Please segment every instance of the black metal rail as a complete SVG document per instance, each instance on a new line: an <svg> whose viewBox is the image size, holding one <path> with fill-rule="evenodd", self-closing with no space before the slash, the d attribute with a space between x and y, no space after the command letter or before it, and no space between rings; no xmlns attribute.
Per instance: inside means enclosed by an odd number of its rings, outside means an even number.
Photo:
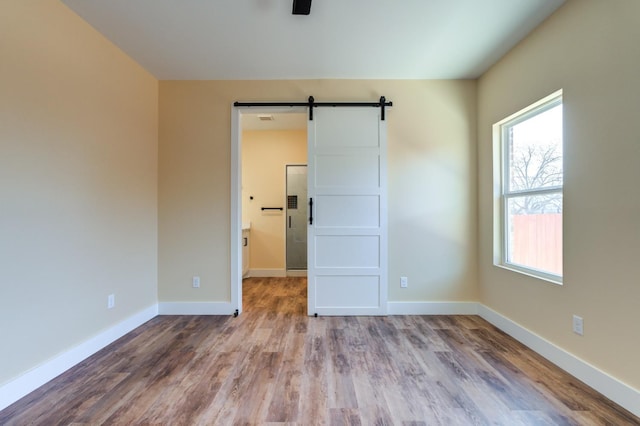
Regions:
<svg viewBox="0 0 640 426"><path fill-rule="evenodd" d="M314 96L310 96L307 102L234 102L234 107L309 107L309 120L313 121L313 107L374 107L381 108L381 120L385 121L385 107L390 107L394 104L390 101L386 101L385 97L381 96L379 102L315 102Z"/></svg>

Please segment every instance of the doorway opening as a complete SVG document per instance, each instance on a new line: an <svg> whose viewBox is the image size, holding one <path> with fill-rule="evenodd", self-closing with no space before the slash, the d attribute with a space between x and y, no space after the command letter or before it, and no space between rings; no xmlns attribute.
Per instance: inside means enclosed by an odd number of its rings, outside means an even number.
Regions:
<svg viewBox="0 0 640 426"><path fill-rule="evenodd" d="M307 108L283 108L279 107L253 108L236 108L232 109L231 244L231 304L238 307L238 313L242 312L243 278L247 285L253 285L257 279L283 278L288 276L287 258L298 260L292 268L292 276L306 276L306 266L302 267L300 261L306 262L306 225L304 218L301 224L296 213L303 211L306 216L306 208L290 209L287 191L287 181L295 183L298 207L306 207L306 172L303 183L297 182L299 173L287 176L288 166L303 166L306 170L307 152ZM292 243L298 247L298 254L288 249L288 234ZM304 240L304 254L299 249ZM301 170L292 168L292 172ZM292 231L288 232L290 223Z"/></svg>
<svg viewBox="0 0 640 426"><path fill-rule="evenodd" d="M241 124L244 116L284 111L298 114L308 107L307 136L308 183L307 194L309 200L308 249L307 287L308 315L387 315L388 275L387 223L386 134L385 107L393 105L382 97L378 103L315 103L310 96L308 106L302 103L245 103L235 102L232 117L231 260L231 303L238 307L238 314L242 309L242 296L240 236L244 196L242 149L245 137ZM284 218L285 207L263 203L260 210L274 213ZM257 201L249 194L249 201Z"/></svg>

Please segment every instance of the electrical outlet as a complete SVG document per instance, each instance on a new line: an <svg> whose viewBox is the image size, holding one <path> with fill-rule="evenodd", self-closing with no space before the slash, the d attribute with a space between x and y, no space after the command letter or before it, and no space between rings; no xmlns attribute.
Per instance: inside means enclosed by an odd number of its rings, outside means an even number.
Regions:
<svg viewBox="0 0 640 426"><path fill-rule="evenodd" d="M113 309L115 306L115 295L113 294L109 294L108 297L107 308L109 309Z"/></svg>
<svg viewBox="0 0 640 426"><path fill-rule="evenodd" d="M576 315L573 315L573 332L579 335L584 335L583 320L583 318Z"/></svg>
<svg viewBox="0 0 640 426"><path fill-rule="evenodd" d="M195 288L200 288L200 277L198 276L194 276L192 279L192 287Z"/></svg>
<svg viewBox="0 0 640 426"><path fill-rule="evenodd" d="M401 288L407 288L408 286L408 278L406 277L400 277L400 284Z"/></svg>

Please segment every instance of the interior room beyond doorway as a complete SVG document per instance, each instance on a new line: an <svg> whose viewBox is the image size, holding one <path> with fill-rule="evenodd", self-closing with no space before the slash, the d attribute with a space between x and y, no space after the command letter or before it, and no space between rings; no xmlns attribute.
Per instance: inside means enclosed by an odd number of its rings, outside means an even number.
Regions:
<svg viewBox="0 0 640 426"><path fill-rule="evenodd" d="M242 147L241 151L242 171L242 225L248 246L244 251L249 256L243 256L243 277L283 277L289 275L306 275L305 270L287 271L287 211L288 201L286 191L287 180L286 175L288 165L307 165L307 118L305 113L258 113L242 115ZM306 204L306 199L297 202Z"/></svg>

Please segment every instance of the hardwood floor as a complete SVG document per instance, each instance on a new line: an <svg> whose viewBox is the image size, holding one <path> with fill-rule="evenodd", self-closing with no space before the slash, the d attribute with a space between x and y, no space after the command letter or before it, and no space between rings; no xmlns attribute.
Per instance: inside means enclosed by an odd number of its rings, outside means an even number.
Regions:
<svg viewBox="0 0 640 426"><path fill-rule="evenodd" d="M209 316L163 316L155 318L1 412L0 425L162 424L167 425L283 424L392 425L640 425L640 420L556 367L476 316L306 317L306 282L304 278L268 279L251 278L243 283L245 312L237 318Z"/></svg>

